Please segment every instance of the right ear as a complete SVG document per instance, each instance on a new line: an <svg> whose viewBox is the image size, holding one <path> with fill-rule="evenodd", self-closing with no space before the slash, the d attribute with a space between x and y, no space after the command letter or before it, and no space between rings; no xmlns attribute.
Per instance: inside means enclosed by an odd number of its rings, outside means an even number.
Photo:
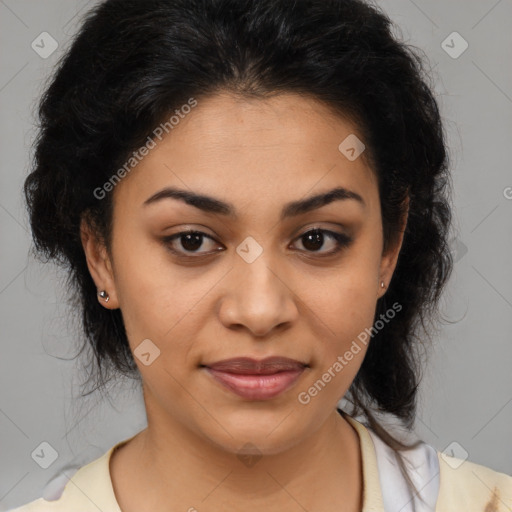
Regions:
<svg viewBox="0 0 512 512"><path fill-rule="evenodd" d="M90 274L96 285L98 292L104 290L108 293L109 297L108 303L103 299L98 296L99 302L108 309L115 309L119 308L119 304L111 261L106 248L104 244L91 224L87 216L83 216L80 225L80 236Z"/></svg>

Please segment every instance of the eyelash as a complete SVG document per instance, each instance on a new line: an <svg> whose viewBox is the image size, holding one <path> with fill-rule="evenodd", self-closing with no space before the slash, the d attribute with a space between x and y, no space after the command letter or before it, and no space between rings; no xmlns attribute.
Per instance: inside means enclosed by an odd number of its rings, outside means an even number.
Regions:
<svg viewBox="0 0 512 512"><path fill-rule="evenodd" d="M302 238L311 233L323 233L334 239L337 244L337 248L319 256L320 258L325 257L332 256L339 253L345 248L349 247L353 240L352 238L347 235L324 229L318 228L312 228L299 235L294 241ZM201 235L214 241L216 241L213 237L203 232L196 230L187 230L165 237L163 237L162 240L166 248L172 253L184 259L192 260L196 260L202 257L206 257L220 251L215 251L208 253L204 253L199 256L194 256L184 255L183 252L175 250L171 246L173 241L189 234L197 235ZM317 251L306 251L305 252L315 255ZM194 254L192 251L190 254Z"/></svg>

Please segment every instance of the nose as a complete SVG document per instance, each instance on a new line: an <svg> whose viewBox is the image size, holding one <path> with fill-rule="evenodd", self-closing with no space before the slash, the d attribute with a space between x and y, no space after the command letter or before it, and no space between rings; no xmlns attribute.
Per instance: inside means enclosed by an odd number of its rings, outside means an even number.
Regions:
<svg viewBox="0 0 512 512"><path fill-rule="evenodd" d="M226 277L224 292L220 300L219 315L221 321L228 329L240 329L244 328L250 331L252 335L259 338L268 336L271 332L286 325L290 326L295 322L299 314L296 302L296 297L289 282L290 278L284 270L275 267L264 251L256 260L250 263L238 257L233 268Z"/></svg>

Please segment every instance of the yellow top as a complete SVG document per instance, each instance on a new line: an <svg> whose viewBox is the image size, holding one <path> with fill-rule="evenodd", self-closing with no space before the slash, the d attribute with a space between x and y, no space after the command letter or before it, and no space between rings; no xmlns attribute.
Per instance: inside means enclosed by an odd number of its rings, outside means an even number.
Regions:
<svg viewBox="0 0 512 512"><path fill-rule="evenodd" d="M438 479L439 485L435 512L512 512L512 476L494 471L489 468L468 461L446 456L437 451L436 474L430 480ZM132 437L116 444L100 457L79 469L68 481L60 498L55 501L48 501L40 498L9 512L99 512L121 512L115 496L110 475L109 464L111 455L115 449L132 439ZM381 486L383 475L379 475L379 465L384 457L382 451L376 450L375 434L353 418L345 416L358 433L360 443L363 474L363 503L362 512L399 512L399 510L385 510L384 505L383 494ZM386 484L385 493L389 496L391 490ZM403 506L401 512L405 512L408 508Z"/></svg>

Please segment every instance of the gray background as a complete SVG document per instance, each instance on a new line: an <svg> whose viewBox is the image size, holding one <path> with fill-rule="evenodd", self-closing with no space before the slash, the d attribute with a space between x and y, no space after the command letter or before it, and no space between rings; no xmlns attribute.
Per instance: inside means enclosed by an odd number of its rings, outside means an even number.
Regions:
<svg viewBox="0 0 512 512"><path fill-rule="evenodd" d="M440 451L447 450L472 461L512 475L512 274L510 267L512 248L512 133L512 81L510 64L512 4L510 0L463 1L387 0L379 3L398 25L404 40L424 50L430 61L447 133L454 177L455 229L451 239L456 262L454 273L442 302L446 317L457 323L442 325L435 337L435 343L422 387L416 434ZM146 425L141 393L125 381L113 388L109 402L96 394L78 401L79 383L86 376L75 359L78 325L69 322L69 313L63 299L63 274L50 264L42 265L29 256L30 236L21 194L22 183L27 172L35 130L33 112L45 80L75 32L82 14L95 2L71 0L0 0L1 103L0 239L0 304L1 346L0 369L0 512L39 497L44 486L57 472L71 464L82 465L102 454L115 443L132 435ZM51 444L60 455L51 467L42 470L30 456L43 440ZM45 30L60 44L48 58L41 58L30 45ZM456 59L444 50L441 43L456 30L470 46ZM446 41L456 51L461 48L461 40Z"/></svg>

